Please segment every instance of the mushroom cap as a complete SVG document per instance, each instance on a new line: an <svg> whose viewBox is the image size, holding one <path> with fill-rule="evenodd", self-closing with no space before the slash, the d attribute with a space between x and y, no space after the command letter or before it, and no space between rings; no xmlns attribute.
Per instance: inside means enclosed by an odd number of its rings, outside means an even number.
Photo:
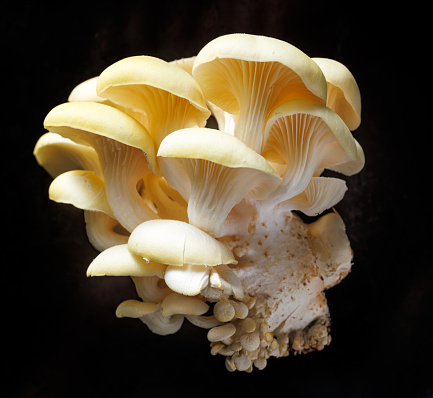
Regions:
<svg viewBox="0 0 433 398"><path fill-rule="evenodd" d="M278 176L267 161L253 150L245 145L242 141L231 135L218 130L207 128L199 128L198 127L178 130L172 133L164 139L158 151L157 156L175 158L202 159L227 167L234 168L254 168L272 176Z"/></svg>
<svg viewBox="0 0 433 398"><path fill-rule="evenodd" d="M122 302L116 309L116 316L119 318L127 317L130 318L140 318L146 315L151 314L160 309L161 305L158 303L154 303L144 302L137 300L131 299Z"/></svg>
<svg viewBox="0 0 433 398"><path fill-rule="evenodd" d="M198 228L184 222L172 220L149 220L136 227L129 238L128 243L129 250L133 253L151 261L170 265L181 266L185 264L214 266L221 264L230 264L236 262L233 255L228 246L212 237Z"/></svg>
<svg viewBox="0 0 433 398"><path fill-rule="evenodd" d="M174 292L167 295L164 299L161 304L162 312L163 317L169 316L177 314L188 315L202 315L208 311L209 307L202 299L194 297L190 297Z"/></svg>
<svg viewBox="0 0 433 398"><path fill-rule="evenodd" d="M325 58L312 58L319 66L325 76L327 83L327 105L338 114L352 131L358 128L361 122L361 97L358 85L354 77L348 68L344 65L336 60Z"/></svg>
<svg viewBox="0 0 433 398"><path fill-rule="evenodd" d="M97 82L96 89L98 95L104 97L108 95L113 98L123 98L121 91L112 90L112 88L120 86L139 85L146 85L169 92L179 97L184 98L191 102L194 106L206 113L208 112L200 87L197 82L191 79L191 75L174 63L170 63L158 58L149 56L131 56L123 59L114 63L104 70L100 75Z"/></svg>
<svg viewBox="0 0 433 398"><path fill-rule="evenodd" d="M68 102L81 102L85 101L92 102L97 102L101 103L108 102L107 99L98 96L96 92L96 87L98 76L91 78L86 80L75 86L69 95Z"/></svg>
<svg viewBox="0 0 433 398"><path fill-rule="evenodd" d="M207 99L222 109L234 114L238 106L237 101L232 92L230 81L237 78L235 75L240 72L236 63L231 61L247 61L261 63L276 63L293 72L293 77L296 81L295 85L288 84L291 92L284 95L296 98L313 98L322 103L326 100L326 81L320 68L303 52L289 43L270 37L246 34L235 33L218 37L210 42L201 49L194 62L192 73L201 86ZM226 75L219 69L212 65L227 59L230 75Z"/></svg>
<svg viewBox="0 0 433 398"><path fill-rule="evenodd" d="M87 272L87 276L130 276L139 277L152 276L156 275L162 278L167 267L166 265L147 261L141 257L129 252L127 244L112 246L100 253L92 262L89 266Z"/></svg>
<svg viewBox="0 0 433 398"><path fill-rule="evenodd" d="M269 135L269 131L276 119L297 114L307 114L322 119L344 150L350 160L357 160L357 147L356 142L350 131L340 117L336 113L326 106L317 103L313 101L305 100L296 100L294 101L288 101L282 104L273 110L269 116L266 127L264 145Z"/></svg>
<svg viewBox="0 0 433 398"><path fill-rule="evenodd" d="M157 131L153 131L152 123L148 123L149 118L160 119L171 117L165 108L167 104L161 101L162 96L167 95L172 98L185 99L190 105L191 110L181 112L182 124L193 125L204 125L210 115L201 88L189 73L176 65L151 56L132 56L121 60L111 65L102 72L98 79L96 88L97 95L108 99L114 103L120 105L122 109L129 109L134 115L140 113L145 115L144 124L155 137L156 146L162 138ZM186 127L183 125L176 128Z"/></svg>
<svg viewBox="0 0 433 398"><path fill-rule="evenodd" d="M54 178L65 172L73 170L90 170L95 172L98 176L102 177L102 173L96 151L87 145L81 145L60 135L55 133L47 132L40 137L35 145L33 153L39 165L43 167L48 172L52 178Z"/></svg>
<svg viewBox="0 0 433 398"><path fill-rule="evenodd" d="M91 102L71 102L61 104L52 109L47 115L44 121L44 127L52 132L57 133L78 143L86 145L91 145L93 139L93 135L106 137L122 143L142 150L147 158L150 168L155 171L156 163L155 148L151 137L147 130L137 121L120 110L104 104Z"/></svg>
<svg viewBox="0 0 433 398"><path fill-rule="evenodd" d="M169 135L162 141L158 153L158 158L168 183L180 192L188 202L188 218L190 223L215 236L219 236L224 222L232 208L246 196L260 200L264 199L280 185L281 179L263 157L232 135L216 130L205 128L190 128L176 131Z"/></svg>
<svg viewBox="0 0 433 398"><path fill-rule="evenodd" d="M313 177L310 181L306 189L300 194L290 199L286 205L288 207L293 206L293 210L298 210L309 216L316 216L326 210L334 206L343 199L344 195L347 190L346 181L337 178L325 177Z"/></svg>
<svg viewBox="0 0 433 398"><path fill-rule="evenodd" d="M349 129L338 115L328 107L309 100L295 100L286 102L280 105L271 112L265 130L264 146L262 150L263 156L274 165L275 169L282 175L283 180L281 185L271 195L269 199L270 203L287 200L303 192L307 187L312 177L319 174L326 168L331 168L338 165L357 160L357 145Z"/></svg>
<svg viewBox="0 0 433 398"><path fill-rule="evenodd" d="M53 180L49 188L49 198L55 202L71 204L80 209L95 211L101 211L114 219L114 216L106 196L105 187L104 183L93 171L79 170L71 170L60 175Z"/></svg>

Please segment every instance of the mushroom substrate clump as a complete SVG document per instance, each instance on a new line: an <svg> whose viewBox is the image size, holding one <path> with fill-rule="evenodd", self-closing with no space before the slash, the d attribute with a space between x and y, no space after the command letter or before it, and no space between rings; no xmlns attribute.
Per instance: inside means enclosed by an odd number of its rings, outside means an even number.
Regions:
<svg viewBox="0 0 433 398"><path fill-rule="evenodd" d="M127 297L116 309L117 317L139 318L155 334L166 335L177 332L185 320L207 330L211 354L224 356L227 369L251 372L253 368L263 369L270 357L280 357L323 349L330 341L330 315L324 291L340 282L351 270L353 256L343 220L333 208L344 196L348 186L339 175L351 176L364 167L364 152L352 133L360 124L361 101L358 86L351 72L339 62L322 58L310 58L291 44L273 38L244 34L230 34L211 41L196 56L168 62L150 56L136 56L123 59L108 67L98 76L82 83L71 92L68 101L52 109L45 118L44 127L48 130L35 145L34 154L38 162L53 178L49 191L49 198L60 203L69 203L83 210L89 241L100 253L88 267L87 276L130 276L135 285L138 297ZM313 222L302 222L301 213L315 217ZM217 121L218 130L207 123L211 116ZM323 175L325 170L336 172L330 178Z"/></svg>

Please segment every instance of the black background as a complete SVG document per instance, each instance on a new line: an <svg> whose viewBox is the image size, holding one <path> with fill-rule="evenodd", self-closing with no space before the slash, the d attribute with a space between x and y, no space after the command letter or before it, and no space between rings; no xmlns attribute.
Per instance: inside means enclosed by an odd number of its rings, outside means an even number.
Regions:
<svg viewBox="0 0 433 398"><path fill-rule="evenodd" d="M2 385L7 397L136 397L228 396L351 397L433 397L432 342L433 265L431 259L430 180L431 91L430 29L421 18L428 13L428 4L406 3L403 8L394 2L252 1L183 1L31 2L3 2L1 11L2 71L2 135L1 201L3 227L2 294L3 366ZM366 153L366 166L360 174L347 179L349 191L336 208L345 221L355 256L351 274L340 284L326 293L332 317L332 344L322 352L271 360L263 371L227 373L222 356L211 357L205 331L185 323L177 334L165 337L154 335L138 320L115 318L114 311L119 302L136 296L129 278L85 278L86 268L97 253L86 240L82 210L48 201L49 175L35 162L32 152L37 139L44 133L42 122L51 107L66 101L69 93L79 82L99 74L106 67L125 56L145 54L169 60L195 55L211 38L234 32L261 34L288 41L310 56L334 58L348 66L358 81L363 101L362 125L354 134Z"/></svg>

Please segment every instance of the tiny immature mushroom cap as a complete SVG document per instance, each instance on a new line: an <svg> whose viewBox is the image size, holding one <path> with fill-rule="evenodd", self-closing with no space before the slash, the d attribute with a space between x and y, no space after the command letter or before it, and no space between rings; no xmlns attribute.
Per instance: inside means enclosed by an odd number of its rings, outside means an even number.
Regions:
<svg viewBox="0 0 433 398"><path fill-rule="evenodd" d="M60 203L66 203L71 204L80 209L96 211L101 211L111 217L114 217L106 196L104 183L94 172L82 170L73 170L62 174L55 178L50 185L49 190L49 198L54 201Z"/></svg>
<svg viewBox="0 0 433 398"><path fill-rule="evenodd" d="M217 319L222 322L228 322L232 320L234 318L235 314L235 310L233 306L230 302L226 301L220 301L215 304L213 311L216 318Z"/></svg>
<svg viewBox="0 0 433 398"><path fill-rule="evenodd" d="M247 333L243 334L240 338L240 342L243 348L248 351L253 351L260 347L260 337L257 333L253 332L250 333Z"/></svg>
<svg viewBox="0 0 433 398"><path fill-rule="evenodd" d="M262 144L263 127L267 114L280 103L292 99L312 99L320 103L324 103L326 99L326 82L322 72L314 61L297 48L283 41L269 37L245 34L230 34L216 38L203 47L197 56L194 62L192 73L202 88L206 99L221 109L233 115L237 120L237 125L233 134L258 153Z"/></svg>
<svg viewBox="0 0 433 398"><path fill-rule="evenodd" d="M241 371L245 371L249 369L251 367L252 363L251 359L248 356L244 355L241 355L234 357L234 363L237 370Z"/></svg>
<svg viewBox="0 0 433 398"><path fill-rule="evenodd" d="M221 264L231 264L236 262L233 255L228 246L212 237L198 228L184 222L173 220L150 220L141 224L131 233L128 243L128 247L131 252L149 260L169 265L180 266L187 264L213 266Z"/></svg>
<svg viewBox="0 0 433 398"><path fill-rule="evenodd" d="M241 320L239 324L241 329L242 330L247 333L251 333L255 331L256 327L256 323L254 319L250 318L246 318L242 320Z"/></svg>
<svg viewBox="0 0 433 398"><path fill-rule="evenodd" d="M247 317L248 313L248 308L246 304L242 302L238 301L230 300L229 301L232 305L234 307L235 313L235 317L239 319L244 319Z"/></svg>
<svg viewBox="0 0 433 398"><path fill-rule="evenodd" d="M160 308L160 304L154 303L143 302L138 300L130 299L132 300L127 300L123 302L117 307L116 312L116 316L119 318L127 317L130 318L139 318L146 315L153 313Z"/></svg>
<svg viewBox="0 0 433 398"><path fill-rule="evenodd" d="M121 60L113 64L103 71L98 79L96 88L98 96L109 99L113 103L118 105L127 112L132 112L137 119L139 114L143 115L140 120L152 135L157 148L164 137L169 133L180 128L195 126L203 126L210 115L200 87L190 74L176 65L154 57L146 56L133 56Z"/></svg>
<svg viewBox="0 0 433 398"><path fill-rule="evenodd" d="M198 298L194 297L188 297L181 294L175 293L171 293L167 295L161 304L162 312L163 317L164 317L176 314L191 315L202 315L208 311L209 307L204 301Z"/></svg>
<svg viewBox="0 0 433 398"><path fill-rule="evenodd" d="M124 244L111 247L105 250L94 259L88 268L87 272L87 276L129 276L140 277L157 275L162 278L167 267L166 265L148 261L130 252L129 252L127 244Z"/></svg>
<svg viewBox="0 0 433 398"><path fill-rule="evenodd" d="M232 208L247 195L256 199L264 199L281 183L281 179L274 171L266 160L234 136L217 130L206 128L188 128L173 132L164 139L159 147L158 154L161 164L165 164L165 176L169 184L182 193L188 201L188 217L190 223L211 234L218 236L224 222ZM186 189L189 185L191 190Z"/></svg>
<svg viewBox="0 0 433 398"><path fill-rule="evenodd" d="M327 106L334 110L343 120L351 131L358 128L361 122L361 97L359 88L354 77L347 67L341 63L335 60L326 58L311 58L321 69L327 81Z"/></svg>
<svg viewBox="0 0 433 398"><path fill-rule="evenodd" d="M210 342L214 342L223 340L228 338L233 335L236 331L236 327L232 323L228 323L221 326L218 326L213 328L208 331L207 337Z"/></svg>

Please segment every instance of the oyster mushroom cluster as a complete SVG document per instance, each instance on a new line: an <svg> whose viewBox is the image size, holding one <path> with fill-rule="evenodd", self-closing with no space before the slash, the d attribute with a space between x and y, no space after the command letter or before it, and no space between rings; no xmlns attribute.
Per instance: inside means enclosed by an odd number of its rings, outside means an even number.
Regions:
<svg viewBox="0 0 433 398"><path fill-rule="evenodd" d="M311 58L290 44L273 38L244 34L229 34L209 42L196 56L169 62L150 56L132 56L113 63L98 76L80 84L71 92L68 101L52 109L43 123L48 131L37 142L34 152L37 161L53 177L48 196L56 202L71 204L83 210L89 241L100 253L89 266L87 276L130 276L135 284L137 297L126 297L116 310L117 317L139 318L154 334L165 335L177 332L185 320L206 329L212 355L223 355L228 370L250 371L264 368L269 358L320 350L330 343L330 316L324 292L341 281L351 270L352 254L342 218L333 210L309 223L302 222L299 212L315 217L340 202L347 189L344 179L322 176L325 168L347 176L361 171L365 155L351 132L360 125L361 100L358 86L350 71L340 63L329 59Z"/></svg>

